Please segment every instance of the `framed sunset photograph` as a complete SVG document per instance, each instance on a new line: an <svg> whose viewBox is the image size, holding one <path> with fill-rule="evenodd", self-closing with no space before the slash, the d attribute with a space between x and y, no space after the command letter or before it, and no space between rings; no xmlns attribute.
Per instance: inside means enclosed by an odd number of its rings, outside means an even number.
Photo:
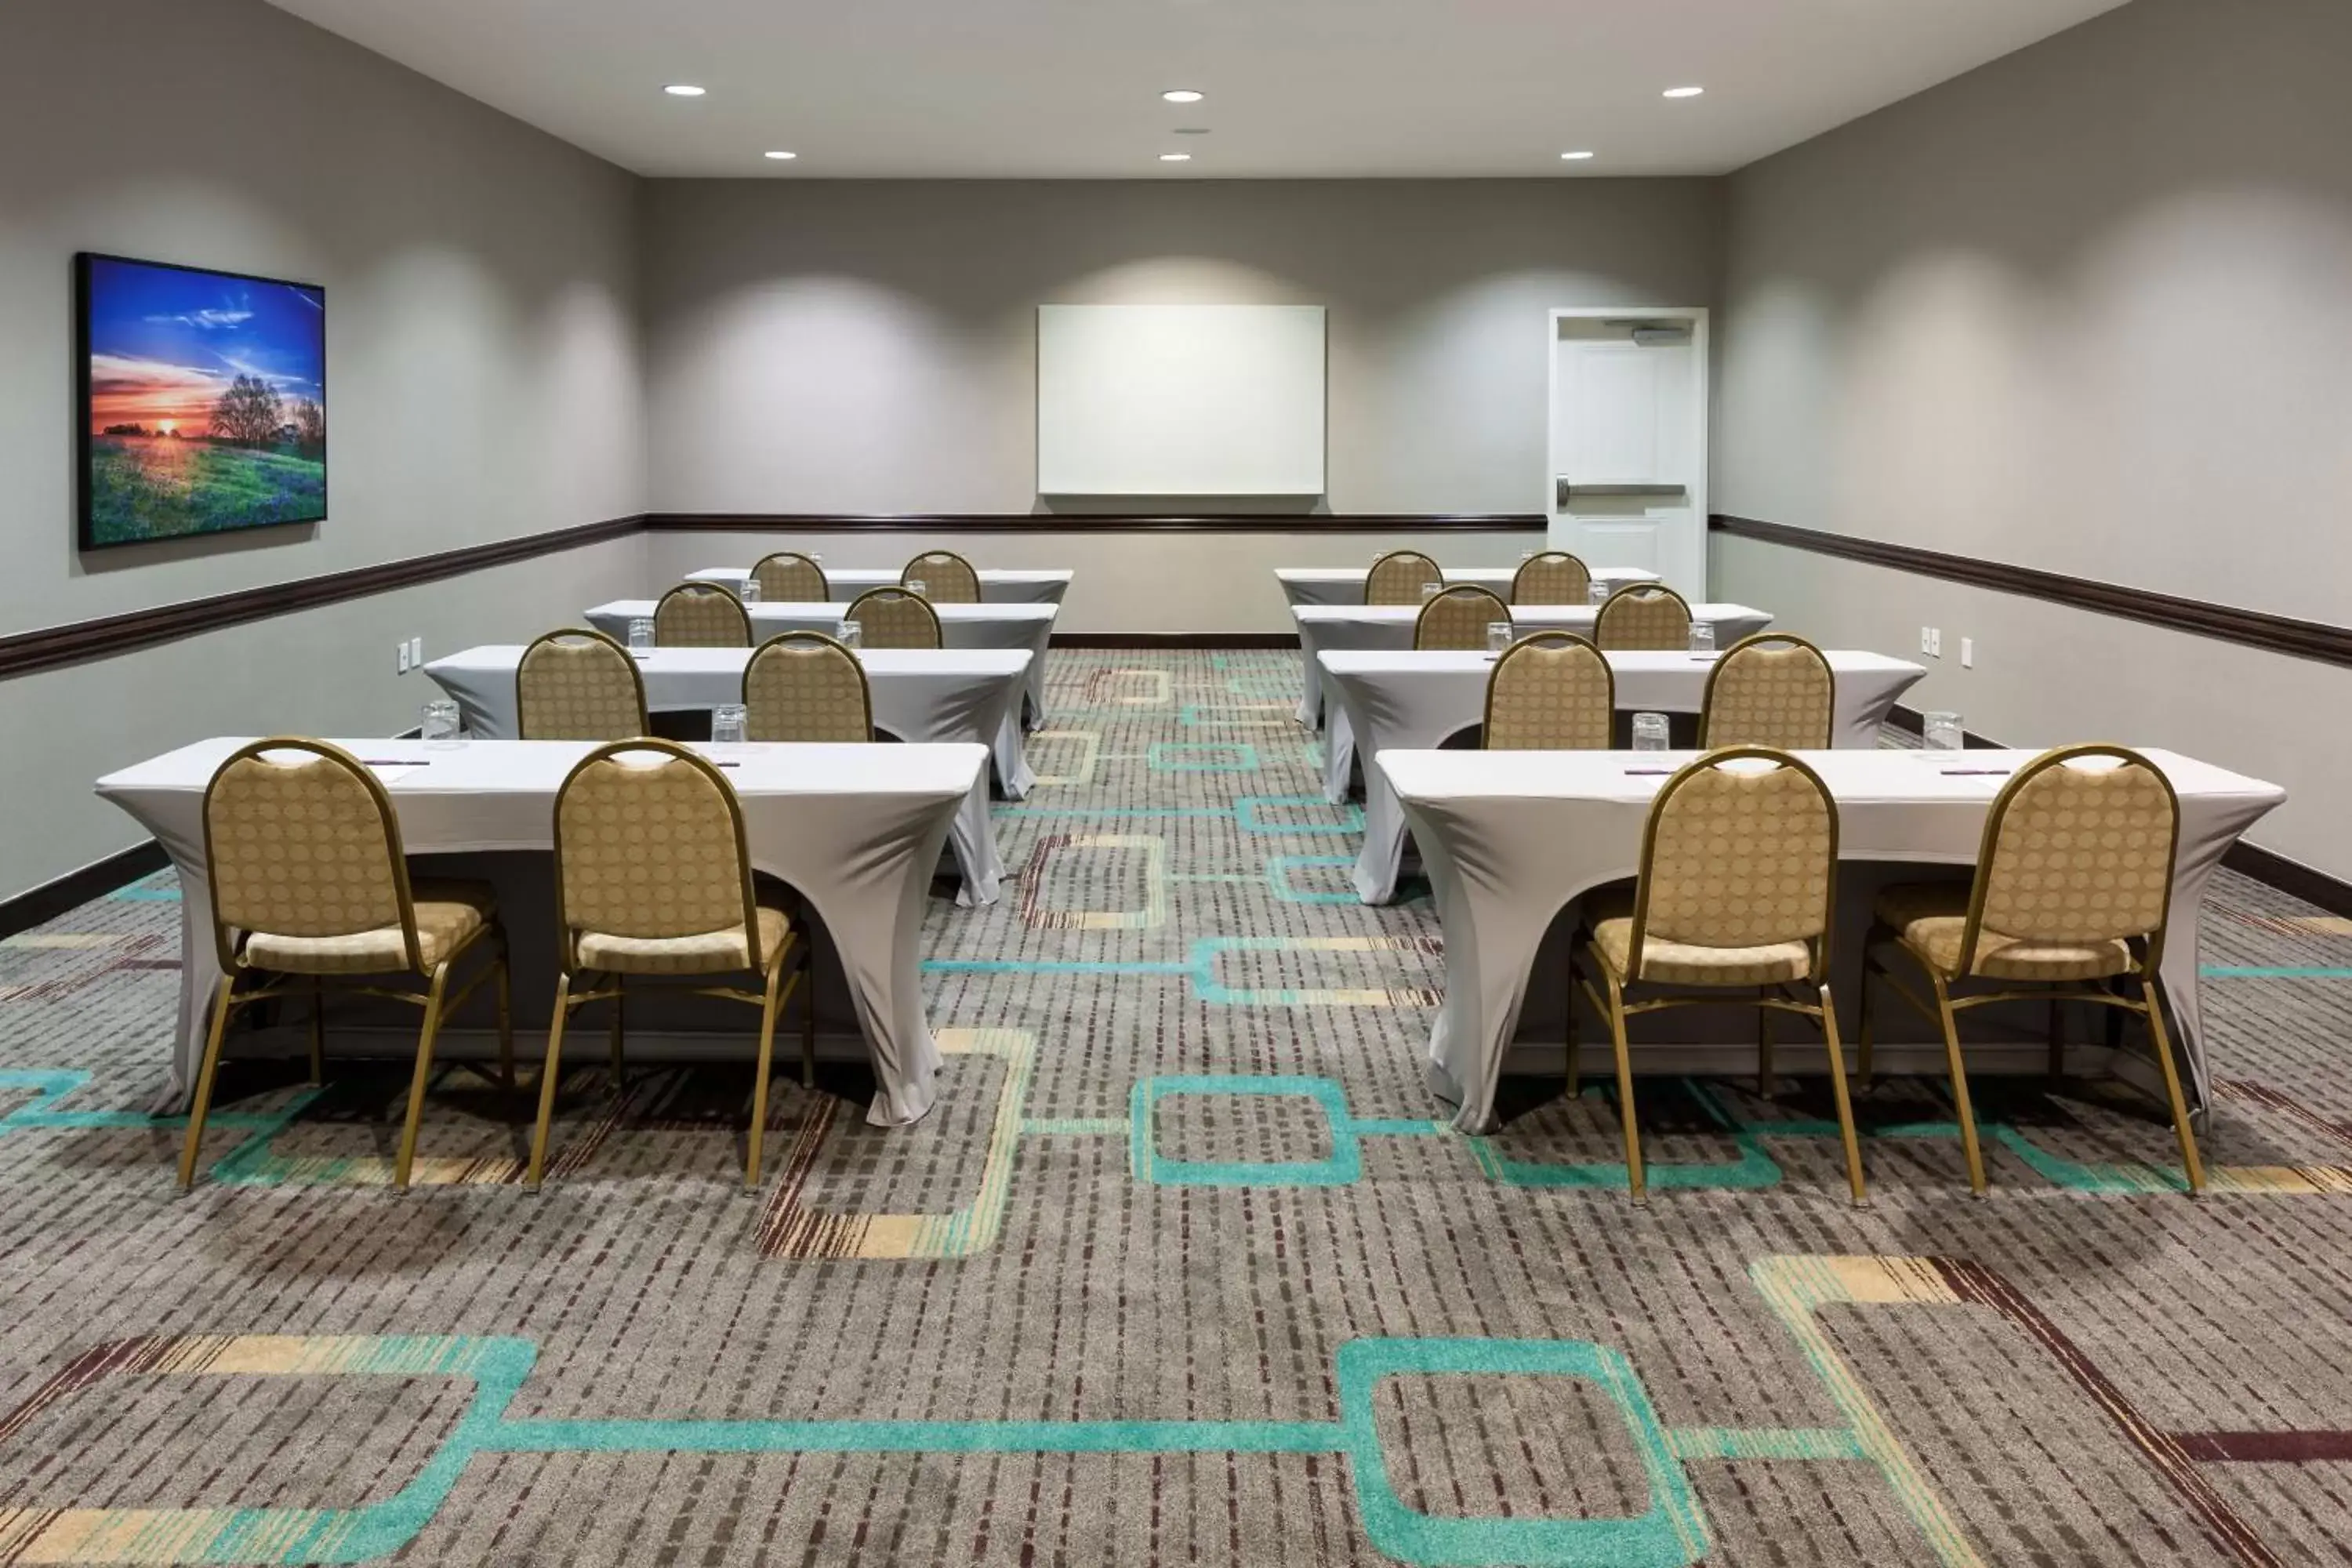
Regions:
<svg viewBox="0 0 2352 1568"><path fill-rule="evenodd" d="M77 257L79 543L86 550L325 520L327 514L326 305L322 288L281 280L87 253Z"/></svg>

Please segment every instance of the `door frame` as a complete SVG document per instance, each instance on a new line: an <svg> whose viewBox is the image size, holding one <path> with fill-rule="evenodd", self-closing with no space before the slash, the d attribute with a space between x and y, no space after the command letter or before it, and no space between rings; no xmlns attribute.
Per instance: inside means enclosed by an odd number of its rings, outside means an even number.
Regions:
<svg viewBox="0 0 2352 1568"><path fill-rule="evenodd" d="M1699 531L1699 556L1702 571L1711 575L1711 553L1707 533L1710 516L1712 365L1709 308L1694 306L1622 306L1551 308L1547 315L1547 402L1545 427L1546 467L1542 479L1541 511L1546 520L1547 547L1560 547L1551 534L1559 512L1554 488L1559 467L1555 445L1556 417L1559 398L1559 323L1569 320L1606 320L1633 317L1686 321L1691 325L1699 383L1693 413L1693 447L1701 467L1696 483L1689 488L1689 500ZM1711 591L1704 582L1694 586L1702 594Z"/></svg>

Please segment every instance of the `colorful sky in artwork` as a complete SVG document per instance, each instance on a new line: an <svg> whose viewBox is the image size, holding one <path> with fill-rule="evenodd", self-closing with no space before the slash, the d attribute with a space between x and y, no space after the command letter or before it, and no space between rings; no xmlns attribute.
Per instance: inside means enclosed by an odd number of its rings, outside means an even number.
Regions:
<svg viewBox="0 0 2352 1568"><path fill-rule="evenodd" d="M239 374L257 375L289 402L301 397L323 401L324 304L319 290L208 273L96 258L90 263L90 429L139 423L152 431L173 427L184 437L205 434L214 403Z"/></svg>

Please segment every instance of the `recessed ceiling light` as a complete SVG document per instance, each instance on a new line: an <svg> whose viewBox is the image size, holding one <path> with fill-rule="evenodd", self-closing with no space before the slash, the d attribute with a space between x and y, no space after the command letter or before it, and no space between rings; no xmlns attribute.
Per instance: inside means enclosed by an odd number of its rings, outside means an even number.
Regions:
<svg viewBox="0 0 2352 1568"><path fill-rule="evenodd" d="M1701 86L1681 86L1664 89L1663 96L1668 99L1687 99L1701 96L1705 90Z"/></svg>
<svg viewBox="0 0 2352 1568"><path fill-rule="evenodd" d="M1186 89L1174 89L1163 91L1161 96L1165 101L1175 104L1188 104L1202 101L1206 95L1200 90Z"/></svg>
<svg viewBox="0 0 2352 1568"><path fill-rule="evenodd" d="M1565 161L1583 161L1592 159L1595 155L1594 152L1580 150L1560 153L1559 157Z"/></svg>
<svg viewBox="0 0 2352 1568"><path fill-rule="evenodd" d="M698 98L705 95L707 89L700 86L690 84L679 83L667 85L664 90L670 96L684 98Z"/></svg>
<svg viewBox="0 0 2352 1568"><path fill-rule="evenodd" d="M777 150L765 152L764 158L775 161L790 161L797 159L798 153L789 151Z"/></svg>
<svg viewBox="0 0 2352 1568"><path fill-rule="evenodd" d="M1172 163L1191 161L1192 154L1181 152L1162 153L1159 155L1160 161Z"/></svg>

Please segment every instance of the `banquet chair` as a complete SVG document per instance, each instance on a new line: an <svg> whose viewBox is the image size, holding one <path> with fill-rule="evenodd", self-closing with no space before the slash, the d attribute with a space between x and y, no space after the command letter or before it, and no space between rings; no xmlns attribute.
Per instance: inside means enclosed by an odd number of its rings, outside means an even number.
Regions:
<svg viewBox="0 0 2352 1568"><path fill-rule="evenodd" d="M978 604L982 597L977 572L964 557L949 551L933 551L919 554L908 563L902 574L901 584L921 581L926 584L923 596L934 603Z"/></svg>
<svg viewBox="0 0 2352 1568"><path fill-rule="evenodd" d="M1511 621L1510 608L1490 590L1475 585L1459 585L1444 589L1422 607L1415 623L1414 646L1416 650L1484 651L1487 646L1487 626Z"/></svg>
<svg viewBox="0 0 2352 1568"><path fill-rule="evenodd" d="M761 599L765 602L824 603L831 598L829 584L819 563L807 555L794 552L781 552L769 554L755 564L751 576L759 585Z"/></svg>
<svg viewBox="0 0 2352 1568"><path fill-rule="evenodd" d="M1617 590L1604 602L1596 618L1594 641L1603 651L1686 650L1692 617L1686 602L1673 589L1655 584L1633 584Z"/></svg>
<svg viewBox="0 0 2352 1568"><path fill-rule="evenodd" d="M1758 633L1740 641L1723 653L1709 672L1702 705L1699 744L1704 749L1732 745L1769 746L1787 750L1828 750L1833 743L1836 678L1824 653L1811 641L1785 633Z"/></svg>
<svg viewBox="0 0 2352 1568"><path fill-rule="evenodd" d="M1489 750L1610 750L1612 745L1614 703L1613 673L1604 656L1589 641L1570 632L1537 633L1516 642L1498 658L1488 679L1484 713L1484 748Z"/></svg>
<svg viewBox="0 0 2352 1568"><path fill-rule="evenodd" d="M834 638L812 630L785 633L761 645L746 665L741 698L748 715L748 740L761 742L864 742L873 740L869 684L856 654Z"/></svg>
<svg viewBox="0 0 2352 1568"><path fill-rule="evenodd" d="M1386 553L1376 560L1367 574L1364 603L1368 605L1419 605L1422 602L1422 587L1428 583L1444 583L1443 572L1433 559L1417 551L1401 550Z"/></svg>
<svg viewBox="0 0 2352 1568"><path fill-rule="evenodd" d="M472 881L410 879L395 810L380 780L357 757L323 741L273 737L242 746L216 769L204 792L203 816L214 935L220 971L178 1173L181 1191L191 1190L229 1020L238 1008L304 990L310 1001L310 1079L322 1081L324 1051L323 994L327 986L418 1005L424 1014L393 1181L406 1189L437 1037L446 1020L487 980L494 983L502 1087L514 1084L508 944L490 889ZM486 967L452 993L455 963L478 945L489 955ZM392 974L412 974L424 983L423 992L359 983Z"/></svg>
<svg viewBox="0 0 2352 1568"><path fill-rule="evenodd" d="M1589 568L1581 559L1565 552L1544 552L1524 561L1514 574L1509 596L1514 604L1538 605L1584 605L1589 601L1591 581Z"/></svg>
<svg viewBox="0 0 2352 1568"><path fill-rule="evenodd" d="M2179 826L2178 799L2168 780L2146 756L2104 742L2053 749L2018 770L1991 804L1972 881L1889 886L1878 895L1864 954L1858 1070L1869 1080L1873 1037L1872 981L1877 978L1941 1027L1972 1191L1984 1196L1988 1184L1958 1039L1958 1013L1995 1002L2042 999L2052 1008L2051 1075L2063 1068L2056 1005L2077 1000L2141 1016L2164 1081L2189 1190L2201 1194L2205 1180L2163 1012L2165 985L2160 978ZM1926 975L1933 1004L1896 979L1889 963L1899 952ZM1955 996L1953 988L1966 981L1997 982L1997 991Z"/></svg>
<svg viewBox="0 0 2352 1568"><path fill-rule="evenodd" d="M868 648L936 649L943 646L939 616L924 597L897 587L871 589L852 602L844 614L844 619L859 623L864 646Z"/></svg>
<svg viewBox="0 0 2352 1568"><path fill-rule="evenodd" d="M518 737L524 740L614 741L646 734L649 729L643 678L635 661L619 643L599 631L568 627L541 636L527 647L516 668Z"/></svg>
<svg viewBox="0 0 2352 1568"><path fill-rule="evenodd" d="M1668 1009L1726 1003L1735 992L1752 992L1759 1022L1759 1092L1769 1093L1771 1080L1770 1014L1778 1010L1813 1018L1822 1030L1853 1203L1864 1202L1866 1189L1829 982L1839 820L1834 800L1818 774L1791 754L1757 746L1714 751L1685 766L1663 786L1650 809L1633 890L1589 896L1582 931L1570 957L1571 990L1580 989L1611 1026L1629 1186L1636 1204L1646 1199L1627 1030L1630 1016ZM1577 1092L1578 1047L1571 1005L1569 1047L1570 1090ZM1673 988L1630 1002L1627 992Z"/></svg>
<svg viewBox="0 0 2352 1568"><path fill-rule="evenodd" d="M541 1183L566 1024L572 1011L591 1001L614 1003L609 1044L614 1098L621 1096L625 994L628 979L720 977L747 973L760 977L761 991L714 984L677 987L689 994L741 1002L761 1009L744 1183L759 1184L774 1032L781 1014L809 976L809 943L796 931L786 910L761 901L755 888L740 802L718 766L677 743L644 738L599 747L572 770L557 793L554 813L554 863L560 971L526 1181L535 1190ZM803 997L802 1083L814 1086L814 1003L813 983Z"/></svg>
<svg viewBox="0 0 2352 1568"><path fill-rule="evenodd" d="M711 583L688 582L670 589L657 604L654 619L656 647L747 647L751 645L751 622L740 598L727 588Z"/></svg>

